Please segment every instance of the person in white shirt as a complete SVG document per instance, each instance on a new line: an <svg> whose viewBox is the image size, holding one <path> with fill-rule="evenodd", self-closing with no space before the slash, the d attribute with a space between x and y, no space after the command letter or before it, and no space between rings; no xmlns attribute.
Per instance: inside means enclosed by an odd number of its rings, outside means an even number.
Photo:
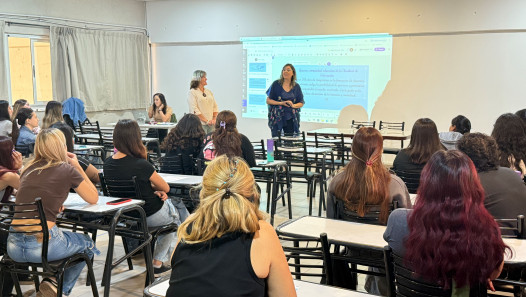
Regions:
<svg viewBox="0 0 526 297"><path fill-rule="evenodd" d="M212 92L204 87L207 85L207 79L206 72L202 70L196 70L193 74L188 95L189 112L198 116L206 134L213 132L218 112L218 107Z"/></svg>

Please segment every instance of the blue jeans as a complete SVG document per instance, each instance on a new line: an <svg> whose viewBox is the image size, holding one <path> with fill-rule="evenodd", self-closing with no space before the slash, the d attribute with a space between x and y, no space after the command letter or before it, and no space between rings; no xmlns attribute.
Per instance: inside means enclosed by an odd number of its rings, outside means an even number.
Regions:
<svg viewBox="0 0 526 297"><path fill-rule="evenodd" d="M169 198L164 203L162 208L154 214L147 217L146 219L148 227L157 227L162 226L173 223L180 225L181 223L178 212ZM171 254L170 247L172 242L175 242L177 238L175 232L173 233L163 234L157 237L153 254L153 259L159 261L166 262L169 258Z"/></svg>
<svg viewBox="0 0 526 297"><path fill-rule="evenodd" d="M56 225L49 230L50 236L48 246L48 261L54 261L66 258L74 254L85 252L91 259L94 253L98 255L100 253L92 240L88 235L60 230ZM42 242L39 242L36 236L14 233L10 233L8 238L7 247L7 252L10 258L18 262L42 263ZM66 269L64 273L63 282L63 294L69 295L86 263L82 262Z"/></svg>

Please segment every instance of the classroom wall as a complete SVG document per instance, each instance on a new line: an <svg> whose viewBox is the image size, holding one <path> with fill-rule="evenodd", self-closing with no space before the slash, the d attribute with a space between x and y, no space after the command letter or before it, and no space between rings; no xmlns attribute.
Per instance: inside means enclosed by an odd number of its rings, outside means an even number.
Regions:
<svg viewBox="0 0 526 297"><path fill-rule="evenodd" d="M109 24L114 24L146 28L146 7L145 2L132 0L22 0L2 0L0 3L0 19L8 21L33 23L38 24L38 20L34 21L18 20L6 17L2 14L15 14L43 16ZM106 112L88 113L89 119L99 120L101 123L114 122L116 118L133 118L131 109L117 112ZM49 34L49 30L37 27L17 26L7 26L6 31L10 33L43 34ZM43 112L38 112L38 117L42 120ZM70 23L73 25L80 25L77 23ZM43 25L50 25L42 22Z"/></svg>
<svg viewBox="0 0 526 297"><path fill-rule="evenodd" d="M197 68L208 72L208 86L214 93L220 109L230 109L240 116L242 93L242 49L238 38L246 36L388 33L393 34L392 77L372 113L372 118L378 120L406 121L409 130L415 120L421 117L429 117L435 121L440 131L446 131L452 118L458 114L465 114L472 122L473 130L490 133L494 122L500 114L526 108L524 97L526 90L526 64L523 50L526 46L526 19L522 16L526 8L526 2L517 0L512 1L466 0L453 1L385 0L360 1L356 0L298 0L280 1L204 0L198 1L179 0L175 1L154 1L146 3L147 23L152 45L153 92L163 92L179 117L187 110L186 98L192 72ZM239 118L238 129L252 139L265 138L271 136L265 120ZM317 128L322 124L302 123L302 131Z"/></svg>

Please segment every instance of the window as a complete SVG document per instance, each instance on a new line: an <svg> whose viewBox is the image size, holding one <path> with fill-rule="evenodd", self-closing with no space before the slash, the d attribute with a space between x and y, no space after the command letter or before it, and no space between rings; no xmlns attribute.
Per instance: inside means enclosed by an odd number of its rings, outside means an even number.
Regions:
<svg viewBox="0 0 526 297"><path fill-rule="evenodd" d="M52 88L50 45L49 40L43 37L16 35L8 35L8 57L10 80L10 97L12 102L21 99L26 99L31 104L35 104L44 103L53 99Z"/></svg>

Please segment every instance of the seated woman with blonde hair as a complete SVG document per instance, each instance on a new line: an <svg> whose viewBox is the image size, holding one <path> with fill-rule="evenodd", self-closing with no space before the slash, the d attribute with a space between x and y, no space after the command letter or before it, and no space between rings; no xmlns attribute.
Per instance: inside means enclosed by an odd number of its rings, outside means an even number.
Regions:
<svg viewBox="0 0 526 297"><path fill-rule="evenodd" d="M253 175L246 163L239 157L229 157L223 155L215 158L208 166L204 173L199 208L180 227L178 231L179 241L172 256L172 270L167 297L204 296L296 296L292 279L282 247L272 226L263 219L263 213L258 209L259 201L259 194L256 188Z"/></svg>

